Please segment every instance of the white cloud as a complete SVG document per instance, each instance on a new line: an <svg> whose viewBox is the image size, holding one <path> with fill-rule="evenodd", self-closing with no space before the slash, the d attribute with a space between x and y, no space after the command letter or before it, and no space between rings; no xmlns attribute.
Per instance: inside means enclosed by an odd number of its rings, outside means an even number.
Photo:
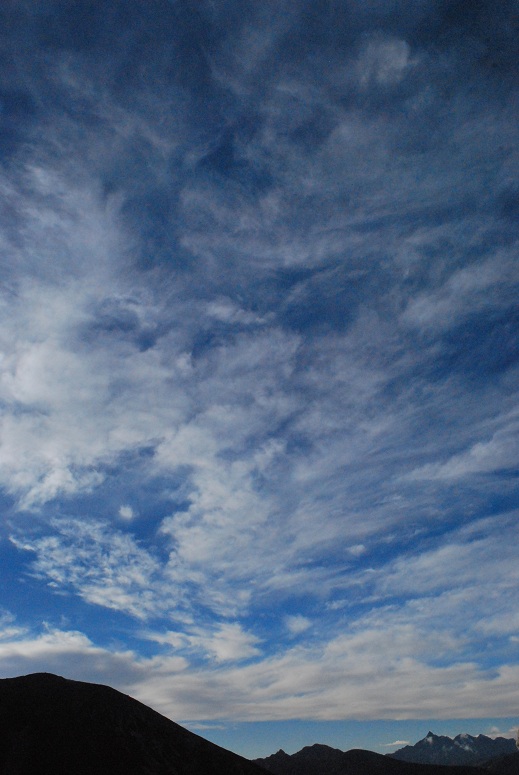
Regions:
<svg viewBox="0 0 519 775"><path fill-rule="evenodd" d="M310 628L312 624L311 620L306 617L302 615L292 615L285 617L285 625L288 631L293 635L297 635L305 631Z"/></svg>
<svg viewBox="0 0 519 775"><path fill-rule="evenodd" d="M203 647L208 653L213 655L217 662L223 662L240 660L249 658L258 655L260 652L256 646L258 639L254 635L244 632L238 623L227 623L221 625L215 632L210 635L202 635L196 640L197 644ZM189 639L193 642L193 638Z"/></svg>
<svg viewBox="0 0 519 775"><path fill-rule="evenodd" d="M242 309L228 298L221 298L208 303L205 307L205 312L209 317L222 322L231 323L237 323L243 325L257 325L266 323L265 318ZM268 316L272 319L272 315Z"/></svg>
<svg viewBox="0 0 519 775"><path fill-rule="evenodd" d="M366 553L367 550L364 544L355 544L357 545L350 546L347 551L351 554L356 557L359 557Z"/></svg>
<svg viewBox="0 0 519 775"><path fill-rule="evenodd" d="M129 650L114 652L94 645L90 639L81 632L55 629L48 629L40 635L33 635L27 631L21 636L0 643L0 673L4 676L22 675L34 672L53 672L68 678L112 685L121 690L126 682L130 683L144 676L135 653ZM180 671L186 666L183 660L171 661L171 669L176 664Z"/></svg>
<svg viewBox="0 0 519 775"><path fill-rule="evenodd" d="M485 734L493 739L500 737L518 739L519 730L519 726L513 726L506 731L502 731L499 727L493 726L492 728L484 733Z"/></svg>
<svg viewBox="0 0 519 775"><path fill-rule="evenodd" d="M427 291L410 299L402 319L406 324L428 329L444 330L457 323L469 314L482 314L490 308L504 308L512 302L513 289L518 280L518 276L514 250L502 249L484 261L457 269L448 278L438 289Z"/></svg>
<svg viewBox="0 0 519 775"><path fill-rule="evenodd" d="M237 718L244 720L299 717L328 719L345 717L368 718L374 713L381 718L484 716L509 714L516 697L508 681L514 681L513 666L491 667L487 671L477 665L477 628L489 617L503 615L515 587L514 520L511 514L509 519L486 520L459 530L451 552L447 546L390 564L388 568L362 577L362 572L349 581L358 583L355 599L374 588L375 596L410 595L408 603L396 602L358 618L340 618L328 629L320 623L321 643L312 639L312 647L285 647L268 657L270 647L237 622L222 622L199 627L184 614L182 630L149 634L145 637L170 648L173 652L144 661L134 655L117 659L124 674L137 670L135 681L120 681L116 685L178 720L189 718ZM67 522L55 525L61 534L26 546L38 552L37 570L65 590L72 587L89 602L122 610L137 616L164 615L170 591L157 564L131 540L106 526L83 526ZM95 646L77 637L32 638L12 629L6 639L17 654L27 654L28 664L21 657L16 664L38 668L41 648L67 652L69 643L78 647L85 657L70 656L71 666L80 664L83 677ZM310 620L296 615L285 622L290 629L302 632ZM110 665L116 657L102 650L95 662ZM187 667L191 653L204 660L195 670ZM511 557L503 556L501 545L504 534ZM69 660L66 655L56 672L64 672ZM179 658L187 671L178 681ZM60 657L50 655L51 665L60 665ZM106 682L119 681L117 671ZM171 615L180 620L170 601ZM93 667L91 680L98 680ZM499 549L500 563L494 562Z"/></svg>
<svg viewBox="0 0 519 775"><path fill-rule="evenodd" d="M98 521L84 521L71 519L53 520L51 526L55 532L47 537L32 539L13 536L10 540L20 549L36 553L36 559L32 567L33 573L45 580L54 588L73 592L89 603L125 612L141 620L159 612L165 613L179 604L178 595L161 583L161 568L159 562L147 551L138 545L130 535L117 531Z"/></svg>
<svg viewBox="0 0 519 775"><path fill-rule="evenodd" d="M406 41L397 39L381 39L370 41L360 55L357 62L357 72L360 85L364 90L373 83L384 86L396 85L405 75L412 62L410 58L410 48Z"/></svg>
<svg viewBox="0 0 519 775"><path fill-rule="evenodd" d="M159 433L159 428L178 419L178 405L163 389L169 373L161 364L160 356L151 350L141 353L122 338L98 339L93 347L84 341L85 331L95 335L100 303L107 298L131 296L131 283L118 275L118 265L125 248L116 217L85 184L70 185L54 173L49 180L45 170L38 170L34 192L20 206L26 222L22 235L25 243L19 264L27 270L14 279L15 292L3 294L0 378L0 393L7 410L3 418L0 451L3 487L18 498L22 508L32 508L61 495L94 488L102 480L101 465L127 449L148 442ZM139 290L136 297L142 301L133 305L143 317L156 315ZM144 398L152 392L155 396L154 412L146 412ZM42 209L40 199L53 205ZM53 255L44 261L46 252Z"/></svg>
<svg viewBox="0 0 519 775"><path fill-rule="evenodd" d="M133 520L135 515L132 507L128 505L122 505L119 509L118 513L121 519L126 520L124 521L129 521Z"/></svg>
<svg viewBox="0 0 519 775"><path fill-rule="evenodd" d="M514 549L517 540L518 528L514 512L497 517L476 521L450 534L436 548L413 555L403 555L388 567L381 570L379 584L373 579L381 592L398 596L407 595L429 598L432 606L434 596L445 590L463 590L467 593L474 591L482 597L477 615L482 617L481 605L487 604L484 617L496 614L494 598L512 592L519 579L519 570L515 568ZM480 583L483 578L485 582L484 590L488 590L488 595L482 593Z"/></svg>
<svg viewBox="0 0 519 775"><path fill-rule="evenodd" d="M192 623L186 623L183 632L169 631L165 632L147 631L141 634L146 639L164 645L171 646L173 650L201 655L217 663L240 661L259 655L261 650L257 648L260 639L250 632L246 632L238 622L222 622L217 626L209 625L205 628L197 627Z"/></svg>
<svg viewBox="0 0 519 775"><path fill-rule="evenodd" d="M5 640L12 640L23 636L25 633L24 629L15 624L15 617L10 612L4 611L0 611L0 641Z"/></svg>
<svg viewBox="0 0 519 775"><path fill-rule="evenodd" d="M409 474L409 478L422 479L454 480L464 477L484 474L497 473L504 469L514 469L519 461L519 443L517 438L518 420L516 411L499 418L499 424L505 427L496 430L490 439L478 441L462 452L454 455L444 462L438 463L429 463L415 470Z"/></svg>

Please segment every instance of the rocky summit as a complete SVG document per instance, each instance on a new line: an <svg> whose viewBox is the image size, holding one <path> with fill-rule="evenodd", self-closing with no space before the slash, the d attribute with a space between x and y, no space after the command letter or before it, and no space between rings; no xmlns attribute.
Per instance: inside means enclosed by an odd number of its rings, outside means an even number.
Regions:
<svg viewBox="0 0 519 775"><path fill-rule="evenodd" d="M397 760L426 764L453 765L480 765L492 759L515 753L517 749L515 740L501 737L493 739L481 734L476 737L466 734L460 734L453 738L446 736L438 736L429 731L426 736L414 745L403 747L389 756Z"/></svg>

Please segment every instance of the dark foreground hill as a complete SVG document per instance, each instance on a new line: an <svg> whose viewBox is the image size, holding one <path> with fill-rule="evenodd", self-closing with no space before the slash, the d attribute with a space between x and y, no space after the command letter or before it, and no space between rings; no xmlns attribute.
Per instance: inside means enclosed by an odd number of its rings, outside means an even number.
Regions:
<svg viewBox="0 0 519 775"><path fill-rule="evenodd" d="M256 765L199 737L135 700L109 687L70 680L46 673L0 680L0 775L266 775Z"/></svg>
<svg viewBox="0 0 519 775"><path fill-rule="evenodd" d="M493 775L519 775L519 751L502 757L499 757L483 764L482 766L486 769Z"/></svg>
<svg viewBox="0 0 519 775"><path fill-rule="evenodd" d="M429 731L426 736L415 744L406 746L389 755L390 757L400 760L426 764L471 765L478 765L491 759L511 754L517 752L515 740L503 737L491 738L481 734L476 737L466 734L460 734L453 738L446 736L438 736Z"/></svg>
<svg viewBox="0 0 519 775"><path fill-rule="evenodd" d="M323 745L312 745L292 755L280 751L264 759L256 759L255 762L275 775L488 775L488 770L470 766L452 766L412 763L400 761L384 755L363 750L352 750L345 752ZM495 775L519 775L519 768L511 770L497 766L490 771ZM508 757L504 760L505 767L509 766Z"/></svg>

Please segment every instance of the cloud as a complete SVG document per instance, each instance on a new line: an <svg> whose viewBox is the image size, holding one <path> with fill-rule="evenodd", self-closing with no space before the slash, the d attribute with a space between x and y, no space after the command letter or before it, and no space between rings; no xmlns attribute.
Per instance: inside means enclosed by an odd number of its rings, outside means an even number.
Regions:
<svg viewBox="0 0 519 775"><path fill-rule="evenodd" d="M147 631L142 635L147 639L160 644L167 644L177 651L182 650L188 653L200 654L209 659L218 663L240 661L259 655L261 651L256 647L260 639L250 632L246 632L238 622L223 622L218 627L210 626L205 629L190 625L184 627L184 632L159 632Z"/></svg>
<svg viewBox="0 0 519 775"><path fill-rule="evenodd" d="M53 630L34 636L27 632L24 637L0 643L0 671L5 675L23 674L33 670L51 670L77 679L106 682L146 703L175 720L211 720L224 719L249 720L301 718L369 718L378 712L380 718L411 718L420 712L426 711L429 718L511 715L515 700L514 685L517 669L510 665L486 672L469 663L456 663L448 667L432 667L418 657L420 639L411 632L396 629L395 647L383 652L380 641L391 642L386 631L367 631L334 639L322 650L292 649L282 656L243 666L218 666L208 669L189 670L185 659L177 656L138 657L135 652L101 649L79 632Z"/></svg>
<svg viewBox="0 0 519 775"><path fill-rule="evenodd" d="M439 464L428 464L412 472L412 478L421 479L437 479L442 480L457 479L468 476L496 474L504 470L512 470L516 468L519 450L517 444L516 426L517 420L514 413L506 417L500 418L500 425L506 426L495 432L489 440L479 441L471 446L471 448L459 454L454 455L446 462Z"/></svg>
<svg viewBox="0 0 519 775"><path fill-rule="evenodd" d="M36 559L32 566L32 573L45 580L54 588L75 593L89 603L128 613L138 618L145 618L158 610L167 610L175 605L173 598L164 609L165 600L157 598L157 578L160 574L160 564L149 552L139 546L131 536L119 531L114 531L101 522L64 519L52 522L53 534L35 539L12 537L11 540L17 548L36 553Z"/></svg>
<svg viewBox="0 0 519 775"><path fill-rule="evenodd" d="M16 625L16 619L9 611L0 611L0 640L12 640L24 635L25 633L24 629Z"/></svg>
<svg viewBox="0 0 519 775"><path fill-rule="evenodd" d="M508 292L510 284L514 285L517 279L516 269L511 251L507 249L498 249L495 253L484 261L474 265L457 269L447 280L441 288L414 298L410 302L404 314L404 321L421 327L443 329L459 324L461 318L471 315L481 314L486 308L510 308L513 304L512 296Z"/></svg>
<svg viewBox="0 0 519 775"><path fill-rule="evenodd" d="M361 88L366 89L373 82L378 85L385 86L395 85L401 81L410 65L410 47L406 41L395 39L379 40L370 41L360 55L357 61L358 76Z"/></svg>
<svg viewBox="0 0 519 775"><path fill-rule="evenodd" d="M102 481L101 464L149 438L144 414L136 409L130 396L136 386L155 383L160 367L153 353L143 354L141 364L130 358L133 349L115 327L107 340L97 340L98 348L89 347L81 333L94 323L99 298L117 294L113 281L113 268L106 269L106 253L117 256L117 227L88 190L78 190L57 179L52 185L60 185L64 192L58 196L49 182L36 176L35 190L25 203L26 210L35 207L38 197L59 198L58 204L48 212L36 210L40 223L26 217L28 223L24 258L34 253L40 257L47 251L53 254L47 278L32 277L32 266L16 280L16 292L4 295L5 324L3 342L1 397L9 409L3 424L3 443L0 448L5 488L20 499L21 508L32 508L63 494L92 489ZM68 259L73 270L60 277L58 264ZM128 424L121 416L127 413L135 418ZM102 287L112 289L104 295Z"/></svg>
<svg viewBox="0 0 519 775"><path fill-rule="evenodd" d="M121 519L129 521L133 519L135 515L132 507L128 505L122 505L119 510L119 515Z"/></svg>
<svg viewBox="0 0 519 775"><path fill-rule="evenodd" d="M146 682L131 687L140 697L177 718L268 718L271 713L277 718L341 718L345 692L351 717L367 718L377 705L386 718L409 718L419 712L430 717L460 716L497 714L497 705L486 702L477 710L485 684L490 681L499 693L506 684L495 677L514 668L500 665L500 655L496 651L494 665L484 668L478 664L484 622L504 613L515 583L512 556L495 564L495 551L502 533L516 524L512 517L495 524L495 535L487 536L488 521L460 530L455 548L422 553L350 579L356 585L355 600L358 605L365 594L370 604L368 613L354 614L345 606L333 609L327 621L321 612L319 632L312 628L312 638L305 647L296 647L280 639L275 649L238 621L205 622L201 627L185 599L171 600L171 587L161 566L126 536L101 525L87 528L71 521L55 525L59 536L38 540L24 547L39 552L34 571L49 578L57 589L75 590L86 602L126 612L142 619L160 616L166 625L168 615L182 625L180 630L152 630L141 635L162 650L150 659ZM168 705L159 684L168 678L168 660L174 656L185 660L186 669L194 658L198 667L191 673L193 697L176 695L175 705ZM311 618L292 614L283 620L291 636L310 630ZM227 685L229 702L225 709L217 709L206 690L202 691L202 676L217 694ZM22 631L11 630L8 641L24 640ZM256 711L252 711L243 692L254 699ZM82 541L72 544L70 537L82 534ZM259 602L253 597L247 604L254 608ZM222 667L245 662L243 668ZM423 691L429 700L420 706ZM139 665L142 659L135 654L133 658ZM481 595L481 582L488 594ZM338 620L334 612L343 610Z"/></svg>
<svg viewBox="0 0 519 775"><path fill-rule="evenodd" d="M224 624L213 634L209 637L200 636L199 644L208 652L213 655L217 662L223 662L240 660L249 658L258 655L259 651L255 645L258 641L256 637L249 633L244 632L238 623Z"/></svg>
<svg viewBox="0 0 519 775"><path fill-rule="evenodd" d="M384 744L384 747L395 747L402 746L411 745L410 741L404 740L397 740L391 743Z"/></svg>
<svg viewBox="0 0 519 775"><path fill-rule="evenodd" d="M469 638L472 626L477 630L493 624L498 629L501 613L500 598L506 601L513 592L517 579L517 574L513 565L513 550L505 548L514 546L517 532L513 513L500 518L484 519L464 527L448 535L439 546L432 549L405 554L377 571L373 570L363 576L366 589L371 587L375 598L390 600L395 599L400 606L403 599L411 600L409 613L417 619L427 621L429 626L434 627L443 622L446 631L459 632L461 625ZM485 593L480 586L481 579L485 579ZM506 535L506 547L502 544ZM406 607L400 609L403 614ZM496 563L497 556L501 562Z"/></svg>
<svg viewBox="0 0 519 775"><path fill-rule="evenodd" d="M21 637L0 643L0 669L3 676L23 675L32 672L54 672L60 675L86 681L112 683L111 674L114 678L114 682L119 688L126 681L134 681L141 672L138 662L131 651L112 652L94 645L87 636L80 632L49 629L38 635L33 635L26 630ZM184 666L182 660L176 660L180 670Z"/></svg>
<svg viewBox="0 0 519 775"><path fill-rule="evenodd" d="M514 726L509 729L505 731L501 731L499 727L494 726L487 732L485 734L490 737L494 739L498 737L511 738L517 739L519 728L516 726Z"/></svg>
<svg viewBox="0 0 519 775"><path fill-rule="evenodd" d="M288 630L292 635L296 635L300 634L310 628L312 623L308 618L301 615L291 615L286 617L285 624Z"/></svg>

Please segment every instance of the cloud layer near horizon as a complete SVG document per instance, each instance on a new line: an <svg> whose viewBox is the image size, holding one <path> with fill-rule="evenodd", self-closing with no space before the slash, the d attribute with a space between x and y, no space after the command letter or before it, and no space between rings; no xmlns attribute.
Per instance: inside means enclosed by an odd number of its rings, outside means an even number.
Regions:
<svg viewBox="0 0 519 775"><path fill-rule="evenodd" d="M177 719L396 718L512 715L518 701L517 522L518 413L517 124L511 3L477 3L469 14L462 3L268 3L244 11L237 3L81 2L6 3L0 12L3 30L0 117L1 376L0 482L4 515L0 549L6 587L0 656L1 675L45 669L115 684Z"/></svg>

